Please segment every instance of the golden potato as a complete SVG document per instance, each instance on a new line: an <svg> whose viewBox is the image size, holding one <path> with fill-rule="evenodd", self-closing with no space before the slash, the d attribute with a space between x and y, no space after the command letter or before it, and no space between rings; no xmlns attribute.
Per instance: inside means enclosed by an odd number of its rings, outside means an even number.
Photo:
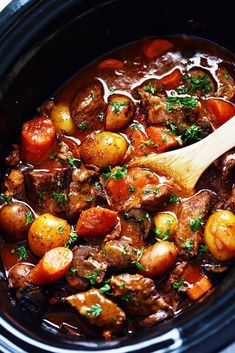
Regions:
<svg viewBox="0 0 235 353"><path fill-rule="evenodd" d="M235 216L232 212L224 210L220 210L211 215L208 220L206 224L205 231L205 242L207 246L209 251L213 256L216 259L220 261L226 261L231 259L235 257Z"/></svg>
<svg viewBox="0 0 235 353"><path fill-rule="evenodd" d="M172 242L164 241L160 241L145 249L143 255L139 261L145 270L143 274L149 277L155 277L163 274L175 263L177 256L177 250L175 246Z"/></svg>
<svg viewBox="0 0 235 353"><path fill-rule="evenodd" d="M50 113L50 119L51 119L55 126L57 131L61 133L64 132L70 134L72 134L75 130L75 126L72 117L71 118L69 107L64 103L57 103L53 108Z"/></svg>
<svg viewBox="0 0 235 353"><path fill-rule="evenodd" d="M28 236L28 243L31 250L37 256L41 257L48 251L56 247L61 247L65 245L69 241L71 228L67 221L63 219L59 218L47 213L46 213L39 216L32 224L29 231Z"/></svg>
<svg viewBox="0 0 235 353"><path fill-rule="evenodd" d="M162 213L157 213L154 217L155 231L157 238L160 238L164 240L172 240L174 233L175 235L177 224L178 222L176 217L173 213L165 212L160 212Z"/></svg>
<svg viewBox="0 0 235 353"><path fill-rule="evenodd" d="M119 131L123 129L132 121L134 113L134 105L131 99L128 97L124 95L112 94L109 98L107 111L106 118L106 130L113 131Z"/></svg>
<svg viewBox="0 0 235 353"><path fill-rule="evenodd" d="M125 156L128 147L126 139L122 136L118 134L110 132L101 132L99 133L93 133L88 136L81 146L80 152L83 160L85 164L90 164L95 165L102 168L108 166L106 165L112 164L113 166L121 164Z"/></svg>
<svg viewBox="0 0 235 353"><path fill-rule="evenodd" d="M16 242L21 241L27 238L27 235L30 227L30 223L34 220L34 216L30 209L25 205L19 202L14 202L3 206L0 210L0 229L3 234L8 242Z"/></svg>

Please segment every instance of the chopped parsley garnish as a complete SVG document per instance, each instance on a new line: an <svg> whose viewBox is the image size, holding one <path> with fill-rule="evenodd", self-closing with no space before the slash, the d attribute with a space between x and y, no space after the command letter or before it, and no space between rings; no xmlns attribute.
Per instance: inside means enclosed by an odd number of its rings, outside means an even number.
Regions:
<svg viewBox="0 0 235 353"><path fill-rule="evenodd" d="M74 229L73 225L71 228L69 241L65 244L65 247L69 247L74 244L77 240L78 236L75 230Z"/></svg>
<svg viewBox="0 0 235 353"><path fill-rule="evenodd" d="M108 88L110 93L113 93L116 89L116 87L114 86L112 86Z"/></svg>
<svg viewBox="0 0 235 353"><path fill-rule="evenodd" d="M199 250L199 251L201 254L206 253L208 252L208 248L207 245L203 244L201 244Z"/></svg>
<svg viewBox="0 0 235 353"><path fill-rule="evenodd" d="M116 102L112 101L111 100L109 104L112 106L112 111L117 114L122 110L121 108L126 106L128 104L124 101Z"/></svg>
<svg viewBox="0 0 235 353"><path fill-rule="evenodd" d="M97 270L97 271L94 272L88 275L85 274L83 277L88 280L89 280L89 281L91 285L95 285L96 283L96 279L99 275L100 273L101 272Z"/></svg>
<svg viewBox="0 0 235 353"><path fill-rule="evenodd" d="M158 193L159 195L159 188L157 186L153 191L153 193L157 195Z"/></svg>
<svg viewBox="0 0 235 353"><path fill-rule="evenodd" d="M70 269L70 272L74 273L74 274L78 272L78 269L73 267Z"/></svg>
<svg viewBox="0 0 235 353"><path fill-rule="evenodd" d="M0 201L6 202L8 204L12 202L12 198L11 197L7 197L2 195L0 195Z"/></svg>
<svg viewBox="0 0 235 353"><path fill-rule="evenodd" d="M21 246L16 249L13 249L10 251L12 254L17 253L20 260L25 260L28 256L27 250L26 250L25 246Z"/></svg>
<svg viewBox="0 0 235 353"><path fill-rule="evenodd" d="M32 223L34 219L33 220L33 215L31 211L30 211L25 214L26 218L26 225L31 224Z"/></svg>
<svg viewBox="0 0 235 353"><path fill-rule="evenodd" d="M153 145L154 144L152 140L150 139L146 141L142 141L141 144L142 145Z"/></svg>
<svg viewBox="0 0 235 353"><path fill-rule="evenodd" d="M154 231L156 236L156 238L160 238L161 240L165 240L164 241L169 239L170 235L170 230L171 232L170 228L167 229L165 233L163 233L157 226Z"/></svg>
<svg viewBox="0 0 235 353"><path fill-rule="evenodd" d="M44 191L40 192L39 191L38 199L37 203L39 204L37 205L41 207L42 206L44 195L47 193Z"/></svg>
<svg viewBox="0 0 235 353"><path fill-rule="evenodd" d="M140 131L141 131L141 127L138 121L134 121L132 125L131 126L130 138L131 137L133 136L134 132L136 129Z"/></svg>
<svg viewBox="0 0 235 353"><path fill-rule="evenodd" d="M95 196L90 196L84 199L86 202L90 202L94 200L95 198Z"/></svg>
<svg viewBox="0 0 235 353"><path fill-rule="evenodd" d="M231 78L230 77L229 73L225 72L224 74L224 78L227 79Z"/></svg>
<svg viewBox="0 0 235 353"><path fill-rule="evenodd" d="M102 308L100 304L96 304L94 305L93 305L87 310L86 315L88 317L90 317L91 314L95 317L99 316L101 314L102 310Z"/></svg>
<svg viewBox="0 0 235 353"><path fill-rule="evenodd" d="M199 228L199 227L204 225L205 223L205 221L200 217L196 217L195 219L191 220L190 221L190 229L194 232L196 232Z"/></svg>
<svg viewBox="0 0 235 353"><path fill-rule="evenodd" d="M55 153L51 153L49 157L50 160L52 160L56 159L57 155L57 152L53 152Z"/></svg>
<svg viewBox="0 0 235 353"><path fill-rule="evenodd" d="M145 92L148 92L154 95L157 91L157 89L155 85L149 82L148 85L144 86L143 89Z"/></svg>
<svg viewBox="0 0 235 353"><path fill-rule="evenodd" d="M170 194L169 197L169 202L172 203L180 203L181 201L181 199L177 196L173 194Z"/></svg>
<svg viewBox="0 0 235 353"><path fill-rule="evenodd" d="M171 121L167 121L166 124L168 126L169 130L165 131L169 134L177 135L178 134L178 130L176 125L172 122Z"/></svg>
<svg viewBox="0 0 235 353"><path fill-rule="evenodd" d="M92 98L92 100L95 96L95 94L93 90L91 90L89 98Z"/></svg>
<svg viewBox="0 0 235 353"><path fill-rule="evenodd" d="M97 117L100 121L103 121L105 114L102 112L98 114Z"/></svg>
<svg viewBox="0 0 235 353"><path fill-rule="evenodd" d="M167 140L166 136L164 136L166 135L162 136L162 142L166 142Z"/></svg>
<svg viewBox="0 0 235 353"><path fill-rule="evenodd" d="M55 198L56 203L59 208L61 208L66 205L68 200L67 201L67 196L63 193L52 192L51 196L54 200Z"/></svg>
<svg viewBox="0 0 235 353"><path fill-rule="evenodd" d="M195 142L200 140L201 139L200 135L201 131L200 127L194 124L185 130L185 131L182 138L183 138L184 141L189 142Z"/></svg>
<svg viewBox="0 0 235 353"><path fill-rule="evenodd" d="M99 287L99 291L102 293L105 293L111 295L111 293L108 293L111 289L110 285L107 283L105 284L100 288Z"/></svg>
<svg viewBox="0 0 235 353"><path fill-rule="evenodd" d="M174 289L178 289L183 286L184 282L183 280L181 280L173 282L172 286Z"/></svg>
<svg viewBox="0 0 235 353"><path fill-rule="evenodd" d="M125 283L122 283L119 285L120 289L124 289L125 287Z"/></svg>
<svg viewBox="0 0 235 353"><path fill-rule="evenodd" d="M129 190L129 192L133 193L135 191L135 187L134 186L130 186L128 190Z"/></svg>
<svg viewBox="0 0 235 353"><path fill-rule="evenodd" d="M98 181L95 181L94 186L95 184L96 189L101 190L102 189L102 185L101 185L100 181L96 180Z"/></svg>
<svg viewBox="0 0 235 353"><path fill-rule="evenodd" d="M177 93L180 94L184 94L188 93L189 89L189 87L181 86L177 88Z"/></svg>
<svg viewBox="0 0 235 353"><path fill-rule="evenodd" d="M77 167L81 164L81 160L77 158L67 157L67 162L74 168L79 168Z"/></svg>
<svg viewBox="0 0 235 353"><path fill-rule="evenodd" d="M139 261L141 258L144 252L144 248L143 246L141 250L137 248L134 249L134 250L136 253L138 257L136 261L132 261L131 263L136 266L139 270L145 271L145 269L141 264Z"/></svg>
<svg viewBox="0 0 235 353"><path fill-rule="evenodd" d="M190 79L190 83L193 91L203 90L203 91L207 93L211 91L212 89L210 85L210 83L209 79L207 75L203 75L205 76L192 76Z"/></svg>
<svg viewBox="0 0 235 353"><path fill-rule="evenodd" d="M59 226L61 227L58 227L58 231L60 235L61 233L61 236L64 232L64 230L63 226Z"/></svg>
<svg viewBox="0 0 235 353"><path fill-rule="evenodd" d="M108 252L107 251L107 247L103 247L101 251L104 253Z"/></svg>
<svg viewBox="0 0 235 353"><path fill-rule="evenodd" d="M131 296L129 292L126 293L122 295L122 299L123 301L128 303L130 300Z"/></svg>
<svg viewBox="0 0 235 353"><path fill-rule="evenodd" d="M84 121L79 125L79 128L83 131L87 129L87 123L88 122Z"/></svg>
<svg viewBox="0 0 235 353"><path fill-rule="evenodd" d="M182 248L186 250L191 250L191 249L193 245L192 240L188 240L183 244Z"/></svg>
<svg viewBox="0 0 235 353"><path fill-rule="evenodd" d="M109 171L105 172L102 173L102 176L106 182L111 178L117 180L119 180L126 177L127 173L128 167L127 165L124 165L120 168L116 168L114 172L111 171L111 167L109 167Z"/></svg>
<svg viewBox="0 0 235 353"><path fill-rule="evenodd" d="M166 110L171 111L180 109L184 107L194 108L198 103L198 102L195 98L191 97L167 97L166 100L167 104L166 105Z"/></svg>

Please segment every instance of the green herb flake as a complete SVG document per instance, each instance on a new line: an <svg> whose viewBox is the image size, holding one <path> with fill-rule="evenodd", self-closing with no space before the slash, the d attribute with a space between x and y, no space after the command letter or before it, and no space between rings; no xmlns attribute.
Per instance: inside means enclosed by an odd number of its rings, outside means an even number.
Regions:
<svg viewBox="0 0 235 353"><path fill-rule="evenodd" d="M84 121L79 125L79 128L83 131L85 131L87 128L87 123L88 122Z"/></svg>
<svg viewBox="0 0 235 353"><path fill-rule="evenodd" d="M103 247L101 251L104 253L107 253L107 247Z"/></svg>
<svg viewBox="0 0 235 353"><path fill-rule="evenodd" d="M100 304L96 304L92 305L88 310L87 308L86 316L89 317L90 317L91 314L94 317L98 317L102 312L102 308Z"/></svg>
<svg viewBox="0 0 235 353"><path fill-rule="evenodd" d="M145 269L141 264L140 262L139 262L143 255L144 251L144 247L142 247L141 250L136 248L134 250L137 254L138 257L136 261L132 261L131 264L135 265L139 270L144 271L145 271Z"/></svg>
<svg viewBox="0 0 235 353"><path fill-rule="evenodd" d="M102 112L98 114L97 117L101 122L103 121L105 114Z"/></svg>
<svg viewBox="0 0 235 353"><path fill-rule="evenodd" d="M155 85L149 82L148 85L144 86L143 89L145 92L148 92L154 95L157 91L157 89Z"/></svg>
<svg viewBox="0 0 235 353"><path fill-rule="evenodd" d="M124 165L120 168L116 168L114 172L111 171L111 167L109 167L109 171L105 172L102 173L102 176L106 182L111 178L115 180L119 180L126 177L127 173L128 167L127 165Z"/></svg>
<svg viewBox="0 0 235 353"><path fill-rule="evenodd" d="M56 159L57 155L57 152L53 152L55 153L51 153L49 157L50 160L52 160Z"/></svg>
<svg viewBox="0 0 235 353"><path fill-rule="evenodd" d="M119 285L120 289L124 289L125 287L125 283L122 283Z"/></svg>
<svg viewBox="0 0 235 353"><path fill-rule="evenodd" d="M74 274L78 272L78 269L73 267L70 269L70 272L74 273Z"/></svg>
<svg viewBox="0 0 235 353"><path fill-rule="evenodd" d="M13 249L10 251L13 255L15 252L18 256L20 260L26 260L24 259L28 258L28 253L25 247L26 246L21 246L16 249Z"/></svg>
<svg viewBox="0 0 235 353"><path fill-rule="evenodd" d="M86 202L90 202L94 200L95 198L95 196L90 196L84 199Z"/></svg>
<svg viewBox="0 0 235 353"><path fill-rule="evenodd" d="M78 236L73 226L71 228L69 241L65 244L65 247L69 247L68 248L72 245L77 241Z"/></svg>
<svg viewBox="0 0 235 353"><path fill-rule="evenodd" d="M129 192L133 193L135 191L135 187L133 186L131 186L128 188Z"/></svg>
<svg viewBox="0 0 235 353"><path fill-rule="evenodd" d="M193 246L192 240L187 240L182 246L183 249L190 251Z"/></svg>
<svg viewBox="0 0 235 353"><path fill-rule="evenodd" d="M209 79L207 75L203 75L205 76L194 76L190 78L190 83L193 91L198 91L200 90L205 92L208 93L212 90Z"/></svg>
<svg viewBox="0 0 235 353"><path fill-rule="evenodd" d="M176 125L172 122L171 121L167 121L166 124L169 129L168 131L167 129L167 133L170 134L177 135L178 133L178 129Z"/></svg>
<svg viewBox="0 0 235 353"><path fill-rule="evenodd" d="M112 101L111 100L109 104L113 107L111 108L113 112L117 114L121 112L120 111L123 109L121 108L127 106L127 103L124 101L116 102Z"/></svg>
<svg viewBox="0 0 235 353"><path fill-rule="evenodd" d="M177 289L176 290L183 286L184 282L183 280L178 280L180 281L175 281L172 285L173 289Z"/></svg>
<svg viewBox="0 0 235 353"><path fill-rule="evenodd" d="M61 227L58 227L58 231L60 235L61 233L61 236L64 232L64 230L63 226L59 226Z"/></svg>
<svg viewBox="0 0 235 353"><path fill-rule="evenodd" d="M224 74L224 78L227 79L231 78L230 77L229 73L225 72Z"/></svg>
<svg viewBox="0 0 235 353"><path fill-rule="evenodd" d="M167 97L166 100L167 104L166 105L166 110L170 111L175 110L181 109L184 107L188 107L193 109L198 103L198 102L195 98L191 97Z"/></svg>
<svg viewBox="0 0 235 353"><path fill-rule="evenodd" d="M194 232L196 232L199 228L199 227L204 225L205 223L205 221L200 217L196 217L195 219L191 220L190 221L190 229Z"/></svg>
<svg viewBox="0 0 235 353"><path fill-rule="evenodd" d="M24 224L28 225L32 223L34 219L33 216L32 212L30 211L25 214L26 218L26 223Z"/></svg>
<svg viewBox="0 0 235 353"><path fill-rule="evenodd" d="M203 244L201 244L199 250L199 251L201 254L208 253L208 249L207 245Z"/></svg>
<svg viewBox="0 0 235 353"><path fill-rule="evenodd" d="M67 157L67 161L71 166L71 167L76 169L80 166L81 162L81 160L77 158Z"/></svg>
<svg viewBox="0 0 235 353"><path fill-rule="evenodd" d="M129 292L126 293L122 295L122 300L127 303L130 301L131 296Z"/></svg>
<svg viewBox="0 0 235 353"><path fill-rule="evenodd" d="M55 198L56 203L59 208L61 208L66 205L68 200L66 195L63 193L52 192L51 196L54 200Z"/></svg>
<svg viewBox="0 0 235 353"><path fill-rule="evenodd" d="M88 280L89 280L89 281L91 285L95 285L96 284L96 280L100 273L100 271L98 270L96 271L92 272L94 273L88 274L86 276L86 273L83 277Z"/></svg>
<svg viewBox="0 0 235 353"><path fill-rule="evenodd" d="M164 136L166 135L162 136L162 142L166 142L167 140L166 136Z"/></svg>
<svg viewBox="0 0 235 353"><path fill-rule="evenodd" d="M196 142L200 140L202 140L201 139L200 135L201 131L200 127L195 124L194 124L185 130L185 131L183 135L183 140L185 140L185 142Z"/></svg>
<svg viewBox="0 0 235 353"><path fill-rule="evenodd" d="M116 89L116 87L114 86L112 86L108 88L110 93L113 93Z"/></svg>
<svg viewBox="0 0 235 353"><path fill-rule="evenodd" d="M172 203L180 203L181 201L181 199L177 196L173 194L170 194L169 197L169 202Z"/></svg>
<svg viewBox="0 0 235 353"><path fill-rule="evenodd" d="M11 197L7 197L2 195L0 195L0 202L3 201L1 202L6 202L8 204L12 203L12 198Z"/></svg>
<svg viewBox="0 0 235 353"><path fill-rule="evenodd" d="M46 193L45 191L41 191L43 192L39 192L38 198L37 202L39 207L41 207L43 202L44 196Z"/></svg>
<svg viewBox="0 0 235 353"><path fill-rule="evenodd" d="M90 98L94 99L95 95L94 91L92 90L91 90L89 98Z"/></svg>
<svg viewBox="0 0 235 353"><path fill-rule="evenodd" d="M104 293L111 295L111 293L108 293L111 289L110 285L107 283L105 284L100 288L99 287L99 291L103 294Z"/></svg>
<svg viewBox="0 0 235 353"><path fill-rule="evenodd" d="M102 185L101 185L100 181L95 181L94 186L95 184L96 189L101 190L102 189Z"/></svg>

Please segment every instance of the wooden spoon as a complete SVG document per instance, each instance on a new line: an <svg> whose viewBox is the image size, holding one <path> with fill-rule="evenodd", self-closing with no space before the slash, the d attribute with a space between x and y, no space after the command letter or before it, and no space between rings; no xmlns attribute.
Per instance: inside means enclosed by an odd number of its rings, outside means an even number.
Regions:
<svg viewBox="0 0 235 353"><path fill-rule="evenodd" d="M235 146L235 117L233 117L214 132L202 140L187 147L173 151L160 154L152 154L146 157L139 158L130 163L131 166L140 166L149 168L164 175L172 177L182 186L190 191L193 189L200 176L211 163L225 152Z"/></svg>

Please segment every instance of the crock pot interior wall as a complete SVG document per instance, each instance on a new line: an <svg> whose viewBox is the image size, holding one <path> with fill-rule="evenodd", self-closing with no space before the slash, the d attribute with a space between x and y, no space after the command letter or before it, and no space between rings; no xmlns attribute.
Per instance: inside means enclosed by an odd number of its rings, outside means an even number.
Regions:
<svg viewBox="0 0 235 353"><path fill-rule="evenodd" d="M17 17L13 15L11 21L17 18L18 26L9 26L3 35L0 29L0 63L4 61L4 67L0 68L1 81L0 102L0 153L2 166L0 171L4 170L2 162L12 143L17 141L17 133L23 121L33 117L36 107L40 105L43 100L51 96L68 78L85 65L99 56L121 45L152 35L182 34L191 34L212 40L235 52L235 45L231 32L235 11L235 3L230 0L198 1L194 2L186 1L147 0L143 1L134 0L106 1L74 0L62 1L58 0L44 1L35 1L31 0L25 5L26 11L22 8ZM164 323L152 329L141 332L131 337L107 343L97 342L84 343L68 338L57 332L50 332L41 328L40 323L17 311L10 305L5 282L0 281L0 308L4 317L15 327L28 335L37 339L41 342L47 342L59 347L70 347L99 349L120 346L146 340L167 331L173 327L180 327L184 341L184 350L190 349L190 352L198 352L200 341L204 340L203 351L208 352L232 339L230 328L235 310L235 290L234 286L235 274L231 272L218 287L213 294L200 303L191 307L183 316ZM214 341L213 339L224 326L223 335L218 335ZM10 36L12 41L7 42ZM193 344L194 348L189 348Z"/></svg>

